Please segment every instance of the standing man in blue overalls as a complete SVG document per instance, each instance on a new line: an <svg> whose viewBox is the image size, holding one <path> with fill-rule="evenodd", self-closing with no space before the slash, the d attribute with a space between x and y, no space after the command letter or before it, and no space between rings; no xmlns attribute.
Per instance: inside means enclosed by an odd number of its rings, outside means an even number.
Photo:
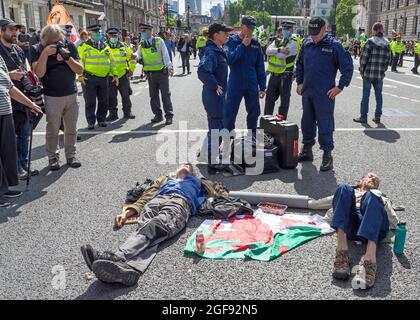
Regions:
<svg viewBox="0 0 420 320"><path fill-rule="evenodd" d="M226 44L228 51L228 56L227 61L230 68L230 75L229 75L224 122L225 127L230 131L234 130L237 116L242 99L244 97L247 114L247 128L255 132L260 114L260 109L259 98L264 98L266 89L266 76L264 62L264 56L260 45L257 40L252 37L253 31L256 26L256 22L254 18L250 16L244 16L241 21L241 31L239 35L232 35Z"/></svg>
<svg viewBox="0 0 420 320"><path fill-rule="evenodd" d="M298 158L299 162L306 161L313 161L312 147L315 143L316 132L318 127L318 139L321 149L324 150L322 164L319 170L324 171L333 170L333 162L332 151L334 148L333 133L334 129L334 113L335 97L342 92L343 89L350 84L353 72L353 63L350 54L330 35L326 33L327 28L326 23L322 18L316 17L310 19L308 29L310 36L303 42L301 50L296 66L297 93L302 96L303 111L301 123L301 127L303 136L303 147ZM338 69L342 75L337 86L335 81Z"/></svg>
<svg viewBox="0 0 420 320"><path fill-rule="evenodd" d="M202 99L207 115L209 130L207 137L207 147L208 169L208 174L214 174L218 172L224 171L224 166L219 163L219 152L220 140L219 136L220 130L224 129L223 119L225 108L225 93L227 85L228 68L226 52L223 49L223 44L228 40L228 32L233 31L222 24L215 23L209 26L208 33L209 40L207 41L206 48L199 64L198 71L198 77L203 83ZM218 135L217 136L212 138L212 134Z"/></svg>

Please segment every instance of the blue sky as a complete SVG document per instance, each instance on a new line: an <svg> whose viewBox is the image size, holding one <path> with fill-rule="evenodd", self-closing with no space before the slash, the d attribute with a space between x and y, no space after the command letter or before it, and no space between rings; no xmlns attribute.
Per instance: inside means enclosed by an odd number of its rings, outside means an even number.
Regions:
<svg viewBox="0 0 420 320"><path fill-rule="evenodd" d="M210 9L211 7L216 5L219 3L221 3L223 7L224 0L202 0L202 8L203 14L209 14ZM180 14L184 14L185 12L185 0L179 0L179 8Z"/></svg>

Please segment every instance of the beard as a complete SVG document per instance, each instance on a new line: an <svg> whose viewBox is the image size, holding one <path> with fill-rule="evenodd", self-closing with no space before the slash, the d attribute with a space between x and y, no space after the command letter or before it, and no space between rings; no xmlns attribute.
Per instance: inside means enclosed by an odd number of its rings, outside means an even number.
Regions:
<svg viewBox="0 0 420 320"><path fill-rule="evenodd" d="M16 42L17 37L15 36L13 36L3 35L2 38L4 41L10 44L15 44Z"/></svg>

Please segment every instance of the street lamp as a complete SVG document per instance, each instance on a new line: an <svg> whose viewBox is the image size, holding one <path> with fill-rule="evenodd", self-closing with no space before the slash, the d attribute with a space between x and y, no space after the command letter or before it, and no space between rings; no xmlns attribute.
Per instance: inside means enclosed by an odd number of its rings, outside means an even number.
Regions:
<svg viewBox="0 0 420 320"><path fill-rule="evenodd" d="M189 12L190 10L190 6L188 3L187 10L187 29L188 33L190 29Z"/></svg>
<svg viewBox="0 0 420 320"><path fill-rule="evenodd" d="M121 0L122 6L122 36L125 37L126 35L126 29L125 8L124 0Z"/></svg>

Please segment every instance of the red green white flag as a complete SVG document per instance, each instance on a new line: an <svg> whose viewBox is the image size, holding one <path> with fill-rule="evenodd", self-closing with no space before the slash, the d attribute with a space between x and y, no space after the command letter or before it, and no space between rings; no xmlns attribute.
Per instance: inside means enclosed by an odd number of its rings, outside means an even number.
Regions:
<svg viewBox="0 0 420 320"><path fill-rule="evenodd" d="M217 259L251 259L263 261L270 261L299 246L324 234L334 233L334 231L324 219L318 215L285 214L281 216L263 213L261 210L257 210L253 215L236 216L226 220L205 220L201 225L188 240L184 252L188 254L194 253L206 258ZM204 235L204 251L199 253L196 251L196 233L200 228Z"/></svg>

